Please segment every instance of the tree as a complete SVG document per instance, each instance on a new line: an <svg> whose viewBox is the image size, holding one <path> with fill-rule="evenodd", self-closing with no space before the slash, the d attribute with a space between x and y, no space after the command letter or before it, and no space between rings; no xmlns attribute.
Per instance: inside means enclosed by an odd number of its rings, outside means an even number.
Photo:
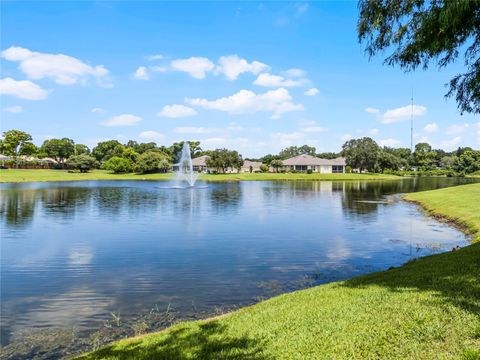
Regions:
<svg viewBox="0 0 480 360"><path fill-rule="evenodd" d="M116 140L108 140L110 141L99 142L96 147L92 149L92 154L98 161L102 162L107 160L114 156L121 157L124 150L124 146Z"/></svg>
<svg viewBox="0 0 480 360"><path fill-rule="evenodd" d="M19 155L31 156L35 156L38 152L39 150L37 146L31 142L26 142L22 144L19 150Z"/></svg>
<svg viewBox="0 0 480 360"><path fill-rule="evenodd" d="M116 156L113 156L102 164L103 169L112 171L115 173L128 173L133 171L133 163L130 159Z"/></svg>
<svg viewBox="0 0 480 360"><path fill-rule="evenodd" d="M79 155L73 155L68 158L66 164L70 167L83 173L87 172L95 167L96 163L96 159L86 154L81 154Z"/></svg>
<svg viewBox="0 0 480 360"><path fill-rule="evenodd" d="M18 130L11 130L3 132L4 139L2 141L2 151L5 155L9 155L13 156L17 167L18 167L18 158L19 152L25 144L32 140L32 136L25 132Z"/></svg>
<svg viewBox="0 0 480 360"><path fill-rule="evenodd" d="M179 141L181 142L176 142L171 145L173 146L170 146L169 151L172 155L173 156L173 160L176 164L180 159L180 154L182 150L184 142L185 141ZM193 158L201 155L202 151L199 141L188 141L190 147L191 157Z"/></svg>
<svg viewBox="0 0 480 360"><path fill-rule="evenodd" d="M75 149L75 153L76 155L80 155L84 154L88 155L90 154L90 150L86 145L82 144L75 144L74 149Z"/></svg>
<svg viewBox="0 0 480 360"><path fill-rule="evenodd" d="M428 170L432 169L435 163L436 156L436 152L432 150L432 147L427 143L419 143L415 145L415 150L413 156L414 165L424 170Z"/></svg>
<svg viewBox="0 0 480 360"><path fill-rule="evenodd" d="M139 173L167 172L170 168L170 164L166 155L155 151L148 151L148 152L141 154L138 158L137 162L135 166L135 171Z"/></svg>
<svg viewBox="0 0 480 360"><path fill-rule="evenodd" d="M461 52L467 69L465 73L457 74L450 82L450 88L446 96L449 97L455 95L458 107L463 112L480 113L480 60L478 56L480 49L480 38L479 34L480 20L480 2L476 0L435 1L419 0L361 0L359 4L360 16L358 23L358 34L360 42L366 42L366 51L370 57L383 53L393 47L393 51L383 62L389 65L398 65L406 71L414 70L420 66L426 69L431 62L436 62L437 67L441 68L456 60Z"/></svg>
<svg viewBox="0 0 480 360"><path fill-rule="evenodd" d="M276 159L280 159L281 158L277 155L276 155L269 154L264 156L260 159L262 163L268 165L270 164L272 160Z"/></svg>
<svg viewBox="0 0 480 360"><path fill-rule="evenodd" d="M129 140L126 145L128 148L132 148L133 150L139 154L142 154L147 151L153 150L157 148L157 144L155 142L143 143L139 143L133 140Z"/></svg>
<svg viewBox="0 0 480 360"><path fill-rule="evenodd" d="M362 172L366 169L370 172L374 172L377 164L377 160L380 152L380 148L376 142L372 139L368 137L365 137L360 139L353 139L348 141L342 146L342 150L341 154L346 158L347 165Z"/></svg>
<svg viewBox="0 0 480 360"><path fill-rule="evenodd" d="M283 164L282 160L278 159L275 159L270 162L270 166L275 169L275 172L278 172L278 169L282 167L283 165Z"/></svg>
<svg viewBox="0 0 480 360"><path fill-rule="evenodd" d="M390 153L386 151L380 151L378 155L377 163L378 167L382 173L387 169L394 170L399 170L399 169L402 165L402 160L391 153Z"/></svg>
<svg viewBox="0 0 480 360"><path fill-rule="evenodd" d="M53 139L45 140L41 148L42 153L46 154L46 156L53 158L60 164L64 165L66 159L73 155L75 151L74 142L72 139L66 138L60 139Z"/></svg>
<svg viewBox="0 0 480 360"><path fill-rule="evenodd" d="M316 154L317 157L324 159L334 159L339 157L339 154L331 152L323 152L325 153Z"/></svg>
<svg viewBox="0 0 480 360"><path fill-rule="evenodd" d="M284 159L296 156L303 155L310 155L315 156L316 150L316 149L317 148L306 145L304 145L299 147L295 146L291 146L280 151L279 156L282 159Z"/></svg>
<svg viewBox="0 0 480 360"><path fill-rule="evenodd" d="M441 158L440 163L440 167L441 167L448 170L452 169L457 161L457 156L451 155L453 156L445 156Z"/></svg>
<svg viewBox="0 0 480 360"><path fill-rule="evenodd" d="M229 168L236 169L240 169L243 164L243 160L241 155L237 151L225 149L216 149L209 154L209 158L206 161L206 165L209 167L216 168L218 172L225 173Z"/></svg>
<svg viewBox="0 0 480 360"><path fill-rule="evenodd" d="M471 150L467 150L457 158L453 166L455 171L468 174L480 171L480 151Z"/></svg>
<svg viewBox="0 0 480 360"><path fill-rule="evenodd" d="M126 148L125 148L123 152L122 157L128 159L133 163L135 163L137 160L139 156L139 152L138 154L133 148L128 147Z"/></svg>

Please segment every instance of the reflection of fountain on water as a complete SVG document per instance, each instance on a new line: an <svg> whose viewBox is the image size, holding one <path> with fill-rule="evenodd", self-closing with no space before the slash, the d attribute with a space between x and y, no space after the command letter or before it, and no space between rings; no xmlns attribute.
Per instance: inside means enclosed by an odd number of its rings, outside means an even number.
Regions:
<svg viewBox="0 0 480 360"><path fill-rule="evenodd" d="M188 187L194 187L197 179L199 175L198 173L194 172L192 162L190 147L188 142L184 142L183 147L181 153L180 160L178 164L178 170L176 173L176 178L177 182L185 181L188 183Z"/></svg>

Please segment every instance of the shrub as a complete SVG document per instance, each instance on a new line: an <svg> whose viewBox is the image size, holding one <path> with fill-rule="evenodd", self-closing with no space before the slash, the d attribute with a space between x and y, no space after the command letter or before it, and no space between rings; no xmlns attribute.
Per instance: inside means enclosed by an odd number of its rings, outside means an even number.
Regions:
<svg viewBox="0 0 480 360"><path fill-rule="evenodd" d="M170 168L170 164L164 154L157 152L152 151L148 151L140 155L135 166L135 171L139 173L167 172Z"/></svg>
<svg viewBox="0 0 480 360"><path fill-rule="evenodd" d="M131 160L129 159L116 156L114 156L105 162L104 162L102 167L103 169L112 171L115 173L125 173L132 172L133 168L133 164Z"/></svg>
<svg viewBox="0 0 480 360"><path fill-rule="evenodd" d="M312 174L313 170L312 172L312 169L307 169L307 174Z"/></svg>
<svg viewBox="0 0 480 360"><path fill-rule="evenodd" d="M260 171L263 172L268 172L269 170L269 166L265 164L262 164L260 167Z"/></svg>
<svg viewBox="0 0 480 360"><path fill-rule="evenodd" d="M67 166L68 166L83 173L87 172L95 167L96 163L96 159L86 154L82 154L80 155L73 155L68 158L67 162Z"/></svg>

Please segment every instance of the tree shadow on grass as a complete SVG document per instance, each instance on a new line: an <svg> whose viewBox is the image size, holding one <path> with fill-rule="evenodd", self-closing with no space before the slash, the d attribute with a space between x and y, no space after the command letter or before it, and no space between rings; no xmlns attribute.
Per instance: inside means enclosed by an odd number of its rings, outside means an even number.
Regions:
<svg viewBox="0 0 480 360"><path fill-rule="evenodd" d="M480 244L474 244L456 251L430 256L412 261L401 267L380 273L368 275L352 279L344 282L343 286L355 288L360 288L373 285L385 287L392 291L400 292L413 291L432 291L437 293L437 300L444 303L450 303L457 307L474 314L480 317Z"/></svg>
<svg viewBox="0 0 480 360"><path fill-rule="evenodd" d="M158 340L150 338L151 335L137 340L133 340L125 345L112 345L80 358L84 360L99 359L160 359L206 359L271 360L272 358L262 353L261 341L256 339L251 339L246 336L234 337L224 335L226 329L226 325L220 324L217 319L202 324L195 328L191 328L186 326L170 331L163 336L158 336Z"/></svg>

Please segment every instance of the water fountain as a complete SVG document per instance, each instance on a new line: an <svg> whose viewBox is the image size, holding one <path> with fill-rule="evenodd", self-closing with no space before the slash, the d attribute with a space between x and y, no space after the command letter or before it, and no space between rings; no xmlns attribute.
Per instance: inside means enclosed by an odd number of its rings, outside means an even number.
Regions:
<svg viewBox="0 0 480 360"><path fill-rule="evenodd" d="M199 175L198 173L194 172L193 168L190 148L189 143L185 141L181 153L180 160L178 164L178 170L176 173L176 177L177 181L186 181L189 187L194 187L197 179Z"/></svg>

